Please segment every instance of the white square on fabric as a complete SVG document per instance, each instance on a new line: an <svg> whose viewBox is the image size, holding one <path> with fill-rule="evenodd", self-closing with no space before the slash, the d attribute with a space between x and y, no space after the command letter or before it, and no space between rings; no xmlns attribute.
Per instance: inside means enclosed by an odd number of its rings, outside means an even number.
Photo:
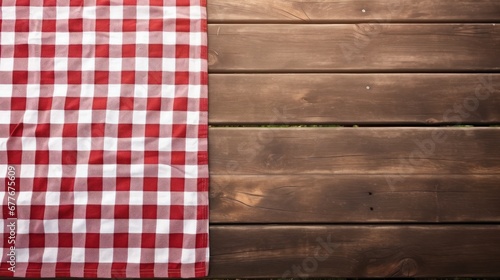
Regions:
<svg viewBox="0 0 500 280"><path fill-rule="evenodd" d="M58 250L57 248L44 248L44 251L42 259L44 263L55 263L57 262L57 258Z"/></svg>
<svg viewBox="0 0 500 280"><path fill-rule="evenodd" d="M9 57L5 57L0 60L0 71L12 71L14 68L14 58Z"/></svg>
<svg viewBox="0 0 500 280"><path fill-rule="evenodd" d="M103 178L115 178L117 175L117 165L115 164L104 164L102 169L103 171Z"/></svg>
<svg viewBox="0 0 500 280"><path fill-rule="evenodd" d="M94 32L82 32L82 42L89 45L95 45L96 41L96 33Z"/></svg>
<svg viewBox="0 0 500 280"><path fill-rule="evenodd" d="M86 228L87 220L85 219L73 219L72 229L72 233L86 233Z"/></svg>
<svg viewBox="0 0 500 280"><path fill-rule="evenodd" d="M18 219L17 222L17 234L29 234L30 228L29 230L30 222L31 221L24 219Z"/></svg>
<svg viewBox="0 0 500 280"><path fill-rule="evenodd" d="M44 233L59 233L59 225L58 220L45 220L43 221L44 227Z"/></svg>
<svg viewBox="0 0 500 280"><path fill-rule="evenodd" d="M38 111L32 110L25 110L24 112L24 116L23 120L25 124L38 124Z"/></svg>
<svg viewBox="0 0 500 280"><path fill-rule="evenodd" d="M122 63L122 58L109 58L109 71L121 71L123 70Z"/></svg>
<svg viewBox="0 0 500 280"><path fill-rule="evenodd" d="M123 33L121 32L109 32L109 44L112 45L122 45L123 43Z"/></svg>
<svg viewBox="0 0 500 280"><path fill-rule="evenodd" d="M99 263L112 263L113 261L113 252L114 252L113 248L100 248L99 251Z"/></svg>
<svg viewBox="0 0 500 280"><path fill-rule="evenodd" d="M198 143L199 145L199 140L196 138L187 138L185 139L186 145L186 152L194 152L198 151L199 148Z"/></svg>
<svg viewBox="0 0 500 280"><path fill-rule="evenodd" d="M45 194L45 205L48 206L59 206L60 204L60 192L56 192L48 191ZM49 175L53 176L54 177L50 172L51 170L49 166ZM58 167L62 170L59 165ZM51 166L55 166L53 165L48 165ZM62 176L57 176L57 177L61 177ZM62 171L61 174L62 175Z"/></svg>
<svg viewBox="0 0 500 280"><path fill-rule="evenodd" d="M129 201L129 205L143 205L144 201L143 200L143 196L144 196L143 192L139 191L131 191L129 192L130 194Z"/></svg>
<svg viewBox="0 0 500 280"><path fill-rule="evenodd" d="M158 177L161 178L170 178L171 176L171 166L163 164L159 164L158 167Z"/></svg>
<svg viewBox="0 0 500 280"><path fill-rule="evenodd" d="M55 44L58 45L66 46L69 45L70 41L70 36L69 32L57 32L55 36Z"/></svg>
<svg viewBox="0 0 500 280"><path fill-rule="evenodd" d="M30 191L19 191L18 194L17 201L17 205L21 206L22 205L32 205L32 192ZM24 168L24 165L23 166Z"/></svg>
<svg viewBox="0 0 500 280"><path fill-rule="evenodd" d="M60 20L69 19L70 12L70 8L69 5L57 5L56 7L56 11L57 19Z"/></svg>
<svg viewBox="0 0 500 280"><path fill-rule="evenodd" d="M88 177L88 175L89 165L87 164L78 163L75 167L76 169L75 178L84 178Z"/></svg>
<svg viewBox="0 0 500 280"><path fill-rule="evenodd" d="M173 58L163 57L162 60L162 70L166 72L175 72L176 68L176 60Z"/></svg>
<svg viewBox="0 0 500 280"><path fill-rule="evenodd" d="M14 45L15 43L15 32L9 32L5 31L7 32L2 32L2 36L0 36L0 43L3 45Z"/></svg>
<svg viewBox="0 0 500 280"><path fill-rule="evenodd" d="M121 85L119 84L109 84L108 87L108 93L107 97L120 97L121 95Z"/></svg>
<svg viewBox="0 0 500 280"><path fill-rule="evenodd" d="M20 175L20 177L27 178L34 178L35 170L35 165L31 164L23 164L21 168ZM18 199L18 204L20 205L21 203ZM29 205L28 203L27 205Z"/></svg>
<svg viewBox="0 0 500 280"><path fill-rule="evenodd" d="M188 234L195 234L197 233L197 229L198 221L196 220L191 220L187 219L183 221L183 233Z"/></svg>
<svg viewBox="0 0 500 280"><path fill-rule="evenodd" d="M157 194L157 205L162 206L170 206L171 204L171 194L170 192L162 191L158 191Z"/></svg>
<svg viewBox="0 0 500 280"><path fill-rule="evenodd" d="M189 192L185 191L184 194L184 205L189 206L197 206L198 204L198 194L195 192Z"/></svg>
<svg viewBox="0 0 500 280"><path fill-rule="evenodd" d="M22 248L16 247L16 261L19 263L26 263L29 261L30 251L28 248Z"/></svg>
<svg viewBox="0 0 500 280"><path fill-rule="evenodd" d="M68 85L66 84L54 84L53 86L54 90L53 95L55 97L63 97L67 96L68 92Z"/></svg>
<svg viewBox="0 0 500 280"><path fill-rule="evenodd" d="M2 18L2 20L15 20L16 18L16 8L15 6L11 6L5 5L6 6L1 6ZM2 34L3 36L3 33Z"/></svg>
<svg viewBox="0 0 500 280"><path fill-rule="evenodd" d="M177 34L174 32L163 32L163 44L173 46L171 45L176 45L177 42L176 37L177 39Z"/></svg>
<svg viewBox="0 0 500 280"><path fill-rule="evenodd" d="M183 264L194 263L195 263L196 249L187 249L183 248L182 251L181 257L181 261Z"/></svg>
<svg viewBox="0 0 500 280"><path fill-rule="evenodd" d="M64 124L65 122L65 111L61 110L51 110L50 113L50 120L51 124Z"/></svg>
<svg viewBox="0 0 500 280"><path fill-rule="evenodd" d="M102 199L101 204L104 205L115 205L116 203L116 199L117 193L114 191L103 191L102 194Z"/></svg>
<svg viewBox="0 0 500 280"><path fill-rule="evenodd" d="M115 110L107 110L106 113L106 122L109 124L119 124L120 122L119 115L119 111Z"/></svg>
<svg viewBox="0 0 500 280"><path fill-rule="evenodd" d="M74 205L87 205L88 201L88 192L80 191L75 191L74 193L73 191L74 199Z"/></svg>
<svg viewBox="0 0 500 280"><path fill-rule="evenodd" d="M187 178L194 179L198 178L198 168L200 168L196 165L185 165L185 177Z"/></svg>
<svg viewBox="0 0 500 280"><path fill-rule="evenodd" d="M11 112L9 111L0 111L0 124L10 124L11 118Z"/></svg>
<svg viewBox="0 0 500 280"><path fill-rule="evenodd" d="M68 58L66 57L54 57L54 70L57 71L67 71L68 69Z"/></svg>
<svg viewBox="0 0 500 280"><path fill-rule="evenodd" d="M202 34L204 33L196 32L192 32L189 34L190 38L190 45L195 46L201 46L202 44Z"/></svg>
<svg viewBox="0 0 500 280"><path fill-rule="evenodd" d="M21 138L21 142L23 145L23 150L28 151L36 151L36 138L34 137L23 137Z"/></svg>
<svg viewBox="0 0 500 280"><path fill-rule="evenodd" d="M148 6L138 5L136 8L136 19L141 20L149 20L150 18L150 7Z"/></svg>
<svg viewBox="0 0 500 280"><path fill-rule="evenodd" d="M136 44L149 44L149 40L150 32L142 31L138 31L134 34L136 34Z"/></svg>
<svg viewBox="0 0 500 280"><path fill-rule="evenodd" d="M85 261L85 248L74 247L72 248L71 261L73 263L84 263Z"/></svg>
<svg viewBox="0 0 500 280"><path fill-rule="evenodd" d="M123 6L117 5L118 4L113 4L109 6L109 19L114 20L124 19L123 18Z"/></svg>
<svg viewBox="0 0 500 280"><path fill-rule="evenodd" d="M163 8L163 18L166 19L173 19L177 18L177 9L176 7L166 6L164 7Z"/></svg>
<svg viewBox="0 0 500 280"><path fill-rule="evenodd" d="M118 144L118 139L113 137L104 137L103 139L104 143L104 147L103 147L105 151L113 151L117 150Z"/></svg>
<svg viewBox="0 0 500 280"><path fill-rule="evenodd" d="M48 140L48 149L52 151L61 151L62 149L63 144L62 139L61 137L50 137Z"/></svg>
<svg viewBox="0 0 500 280"><path fill-rule="evenodd" d="M130 219L129 222L129 233L134 233L139 234L143 232L143 230L142 225L143 221L138 219Z"/></svg>
<svg viewBox="0 0 500 280"><path fill-rule="evenodd" d="M13 88L12 84L0 84L0 97L6 98L10 98L12 96L13 92Z"/></svg>
<svg viewBox="0 0 500 280"><path fill-rule="evenodd" d="M136 264L141 262L141 248L128 248L128 257L127 262L132 264Z"/></svg>
<svg viewBox="0 0 500 280"><path fill-rule="evenodd" d="M155 252L154 259L155 263L168 263L169 261L169 249L167 248L160 248L156 247L154 251Z"/></svg>
<svg viewBox="0 0 500 280"><path fill-rule="evenodd" d="M200 113L198 112L194 112L188 111L187 114L186 123L189 124L194 125L198 125L200 122Z"/></svg>
<svg viewBox="0 0 500 280"><path fill-rule="evenodd" d="M110 234L114 233L115 226L115 221L112 219L101 219L100 229L100 233L103 234Z"/></svg>

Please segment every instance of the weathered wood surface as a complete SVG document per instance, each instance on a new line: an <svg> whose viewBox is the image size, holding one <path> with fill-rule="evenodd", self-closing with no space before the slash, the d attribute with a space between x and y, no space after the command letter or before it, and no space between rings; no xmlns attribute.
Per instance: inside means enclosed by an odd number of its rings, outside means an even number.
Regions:
<svg viewBox="0 0 500 280"><path fill-rule="evenodd" d="M211 223L216 224L284 223L288 224L301 223L305 224L318 223L423 223L458 222L500 222L500 187L498 175L419 176L410 175L395 180L389 176L357 176L347 175L331 176L325 175L247 176L213 175L211 179Z"/></svg>
<svg viewBox="0 0 500 280"><path fill-rule="evenodd" d="M209 35L209 69L213 72L449 72L500 71L500 25L490 24L339 24L332 25L326 24L297 25L292 24L211 24L208 29Z"/></svg>
<svg viewBox="0 0 500 280"><path fill-rule="evenodd" d="M210 74L209 85L210 97L210 124L392 124L457 124L461 123L476 124L500 123L500 74Z"/></svg>
<svg viewBox="0 0 500 280"><path fill-rule="evenodd" d="M273 277L273 278L338 277L456 277L461 276L492 277L500 275L500 225L430 225L414 226L408 225L386 226L358 225L332 225L300 226L257 225L255 226L211 226L211 277L232 278Z"/></svg>
<svg viewBox="0 0 500 280"><path fill-rule="evenodd" d="M292 175L296 174L319 175L356 174L362 175L375 174L410 175L467 174L500 175L500 128L330 128L279 128L275 129L259 128L212 128L209 133L210 141L210 159L211 175Z"/></svg>
<svg viewBox="0 0 500 280"><path fill-rule="evenodd" d="M350 22L364 22L368 21L379 22L498 22L500 18L500 2L496 0L318 0L312 1L306 0L208 0L209 22L247 22L275 22L300 23L323 22L327 23Z"/></svg>

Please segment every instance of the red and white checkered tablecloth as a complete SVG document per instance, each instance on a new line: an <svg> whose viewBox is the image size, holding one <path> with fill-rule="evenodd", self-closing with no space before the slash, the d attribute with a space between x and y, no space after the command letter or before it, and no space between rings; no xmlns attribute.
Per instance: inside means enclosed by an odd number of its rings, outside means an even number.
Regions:
<svg viewBox="0 0 500 280"><path fill-rule="evenodd" d="M208 265L207 55L206 20L206 0L0 0L0 200L2 205L0 231L3 235L1 252L0 276L33 277L201 277L207 275Z"/></svg>

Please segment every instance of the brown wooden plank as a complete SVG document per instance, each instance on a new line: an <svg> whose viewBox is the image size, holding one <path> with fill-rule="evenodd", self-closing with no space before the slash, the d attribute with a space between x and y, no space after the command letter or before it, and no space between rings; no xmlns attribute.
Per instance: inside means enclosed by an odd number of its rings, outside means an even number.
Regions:
<svg viewBox="0 0 500 280"><path fill-rule="evenodd" d="M210 74L209 82L210 100L210 124L292 124L296 123L325 124L400 124L487 123L491 124L500 122L500 74Z"/></svg>
<svg viewBox="0 0 500 280"><path fill-rule="evenodd" d="M404 276L417 277L456 277L461 276L490 277L500 275L500 229L499 225L397 226L326 226L211 226L211 261L210 278L247 278L266 277L281 278L330 277L400 277Z"/></svg>
<svg viewBox="0 0 500 280"><path fill-rule="evenodd" d="M400 0L396 1L390 0L318 0L314 1L304 0L270 0L208 0L208 14L210 22L298 22L302 23L309 22L364 22L368 21L387 22L483 22L487 21L496 22L500 21L500 2L495 0Z"/></svg>
<svg viewBox="0 0 500 280"><path fill-rule="evenodd" d="M430 174L500 174L500 128L330 128L211 128L209 132L211 140L209 144L211 173L225 175L306 174L312 175L353 174L400 174L407 175Z"/></svg>
<svg viewBox="0 0 500 280"><path fill-rule="evenodd" d="M392 182L390 177L380 176L361 176L357 175L323 176L292 175L286 176L236 176L214 175L211 179L211 222L227 224L258 223L364 223L393 222L397 223L410 222L426 223L443 222L500 222L500 191L499 176L412 176Z"/></svg>
<svg viewBox="0 0 500 280"><path fill-rule="evenodd" d="M500 57L498 53L500 46L500 25L488 24L344 24L335 25L323 24L274 24L268 25L256 24L252 25L244 24L211 24L209 28L209 69L213 72L303 72L315 71L336 72L409 71L458 72L463 71L500 71Z"/></svg>

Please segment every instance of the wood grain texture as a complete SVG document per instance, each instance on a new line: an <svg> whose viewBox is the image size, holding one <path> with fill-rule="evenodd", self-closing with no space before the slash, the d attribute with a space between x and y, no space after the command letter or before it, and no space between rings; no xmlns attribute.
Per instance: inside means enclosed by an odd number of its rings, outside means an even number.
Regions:
<svg viewBox="0 0 500 280"><path fill-rule="evenodd" d="M328 23L339 22L364 22L368 21L391 22L498 22L500 18L500 2L495 0L368 0L270 0L208 0L208 10L209 22L270 22L305 23L324 22Z"/></svg>
<svg viewBox="0 0 500 280"><path fill-rule="evenodd" d="M211 24L209 28L209 71L214 72L364 72L442 72L496 71L500 70L500 57L498 53L500 46L500 25L486 24L369 24L310 25L276 24L267 25L259 24L252 25L244 24Z"/></svg>
<svg viewBox="0 0 500 280"><path fill-rule="evenodd" d="M321 175L354 174L402 174L406 175L431 174L500 174L500 128L274 128L212 128L209 132L210 141L209 146L211 174L232 175L261 175L298 174Z"/></svg>
<svg viewBox="0 0 500 280"><path fill-rule="evenodd" d="M500 225L410 226L401 225L396 226L318 226L211 226L211 259L210 278L247 278L266 277L281 278L330 277L444 277L473 276L477 277L498 276L500 271Z"/></svg>
<svg viewBox="0 0 500 280"><path fill-rule="evenodd" d="M278 176L234 176L214 175L211 179L211 222L215 224L282 223L376 223L380 222L395 223L484 222L500 222L500 191L499 176L462 175L458 176L409 176L393 181L391 177L381 176L353 176L349 175L339 176L298 175Z"/></svg>
<svg viewBox="0 0 500 280"><path fill-rule="evenodd" d="M211 74L209 79L210 103L210 124L435 124L477 123L490 124L500 123L500 74Z"/></svg>

